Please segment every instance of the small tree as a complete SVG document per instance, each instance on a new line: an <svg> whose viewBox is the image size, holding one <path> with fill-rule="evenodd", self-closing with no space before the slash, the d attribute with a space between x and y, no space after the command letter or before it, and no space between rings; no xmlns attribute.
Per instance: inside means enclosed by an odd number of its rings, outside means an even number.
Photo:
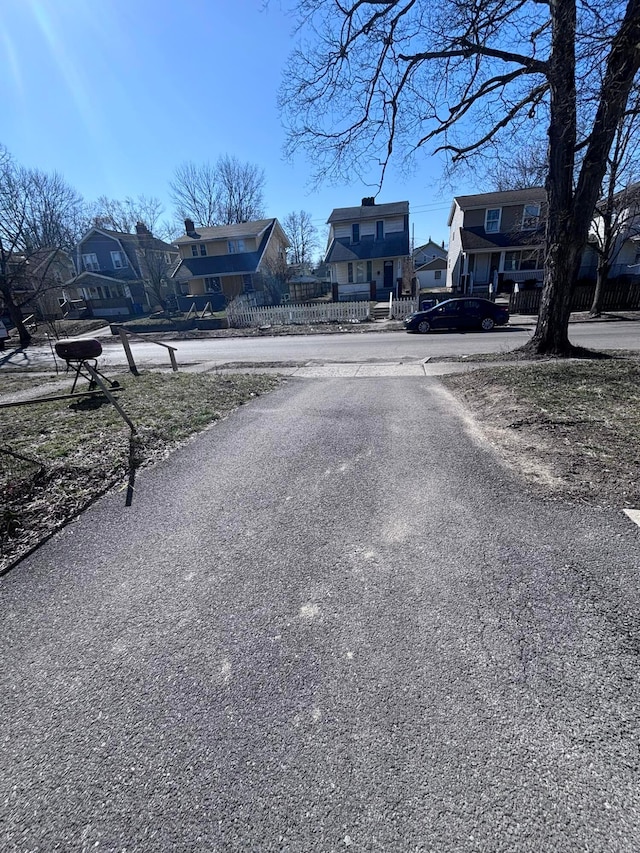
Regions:
<svg viewBox="0 0 640 853"><path fill-rule="evenodd" d="M612 148L607 159L607 169L603 183L603 193L596 205L592 232L593 238L592 246L598 257L596 286L590 312L592 316L600 316L602 300L610 272L616 261L630 229L640 218L640 183L636 182L639 175L638 156L640 152L640 93L636 92L634 102L620 121Z"/></svg>
<svg viewBox="0 0 640 853"><path fill-rule="evenodd" d="M143 222L139 222L135 225L138 240L137 247L137 252L145 289L152 303L158 304L164 312L168 312L171 296L176 296L172 287L170 275L174 262L166 244L153 235Z"/></svg>
<svg viewBox="0 0 640 853"><path fill-rule="evenodd" d="M314 253L318 247L318 229L313 224L311 214L303 210L290 212L284 219L282 225L291 245L289 251L289 262L298 265L310 264Z"/></svg>

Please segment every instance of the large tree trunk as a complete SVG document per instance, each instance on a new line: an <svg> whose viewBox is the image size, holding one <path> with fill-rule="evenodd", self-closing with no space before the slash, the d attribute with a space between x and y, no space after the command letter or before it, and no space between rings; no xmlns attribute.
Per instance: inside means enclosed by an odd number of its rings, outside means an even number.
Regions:
<svg viewBox="0 0 640 853"><path fill-rule="evenodd" d="M537 326L534 335L524 349L534 355L568 355L571 351L568 329L572 292L580 261L581 241L573 219L573 178L576 135L575 44L576 9L574 0L550 0L553 24L551 57L549 61L550 106L549 143L549 170L546 185L548 206L545 245L545 276Z"/></svg>
<svg viewBox="0 0 640 853"><path fill-rule="evenodd" d="M14 302L10 288L5 288L0 286L0 294L5 304L11 320L19 333L20 347L24 349L31 343L32 337L25 325L21 307Z"/></svg>
<svg viewBox="0 0 640 853"><path fill-rule="evenodd" d="M579 271L580 259L587 242L590 223L605 172L607 160L619 122L624 113L633 81L640 66L640 0L628 0L626 12L610 53L594 122L575 190L572 186L576 140L575 37L576 15L575 0L550 0L553 31L548 77L550 89L549 170L547 184L548 206L545 279L537 328L531 340L523 349L532 354L570 355L575 352L568 339L568 327L572 291Z"/></svg>

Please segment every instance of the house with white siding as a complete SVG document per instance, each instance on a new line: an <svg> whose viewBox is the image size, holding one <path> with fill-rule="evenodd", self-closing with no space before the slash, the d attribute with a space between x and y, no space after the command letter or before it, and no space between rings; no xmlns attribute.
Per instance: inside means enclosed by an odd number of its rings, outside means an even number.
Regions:
<svg viewBox="0 0 640 853"><path fill-rule="evenodd" d="M411 280L411 270L409 240L409 201L376 204L374 198L363 198L360 206L333 209L328 221L330 232L325 261L329 267L334 300L342 301L355 299L386 300L392 293L395 297L414 295L415 285Z"/></svg>

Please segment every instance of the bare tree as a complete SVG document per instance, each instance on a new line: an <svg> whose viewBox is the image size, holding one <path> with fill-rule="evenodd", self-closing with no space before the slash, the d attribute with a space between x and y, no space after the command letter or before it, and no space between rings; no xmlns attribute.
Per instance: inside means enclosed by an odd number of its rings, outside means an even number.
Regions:
<svg viewBox="0 0 640 853"><path fill-rule="evenodd" d="M318 249L318 229L313 224L311 214L303 210L290 212L283 220L283 226L291 245L289 251L289 262L295 264L304 264L311 263L313 253Z"/></svg>
<svg viewBox="0 0 640 853"><path fill-rule="evenodd" d="M506 157L500 153L493 159L483 173L496 191L501 191L525 189L544 185L548 169L546 145L539 142L533 142L517 148L513 152L513 156Z"/></svg>
<svg viewBox="0 0 640 853"><path fill-rule="evenodd" d="M217 225L218 183L216 169L208 163L198 165L190 161L182 164L176 168L173 179L170 183L171 194L176 210L177 215L180 219L191 218L195 223L205 227L211 227Z"/></svg>
<svg viewBox="0 0 640 853"><path fill-rule="evenodd" d="M264 170L249 162L242 163L236 156L224 155L212 166L208 163L198 165L192 162L184 163L176 169L170 187L177 214L181 219L190 218L197 224L207 227L244 222L264 218L264 205L263 192L265 181Z"/></svg>
<svg viewBox="0 0 640 853"><path fill-rule="evenodd" d="M592 316L600 316L602 299L610 272L618 257L625 239L640 221L640 186L639 179L640 127L640 92L636 90L633 101L619 124L607 162L607 168L603 184L603 193L596 205L592 231L593 239L592 245L598 258L596 286L590 312Z"/></svg>
<svg viewBox="0 0 640 853"><path fill-rule="evenodd" d="M140 195L135 198L127 197L121 200L109 198L105 196L99 197L92 207L93 225L124 233L135 233L136 223L143 222L149 230L155 233L157 229L160 218L165 212L164 206L158 198Z"/></svg>
<svg viewBox="0 0 640 853"><path fill-rule="evenodd" d="M256 220L264 218L264 207L263 190L265 182L264 169L247 162L243 163L234 156L225 155L219 159L216 165L219 187L218 206L217 210L218 224L232 224Z"/></svg>
<svg viewBox="0 0 640 853"><path fill-rule="evenodd" d="M415 150L433 141L458 164L516 134L523 138L543 121L548 129L548 167L545 181L548 203L545 249L545 276L537 327L527 349L533 353L570 354L568 327L572 293L612 143L640 65L640 0L608 0L596 4L581 0L448 0L437 4L421 0L299 0L300 36L311 35L290 57L280 100L288 125L289 153L302 146L311 152L320 174L332 178L362 174L363 167L379 161L382 179L394 150Z"/></svg>
<svg viewBox="0 0 640 853"><path fill-rule="evenodd" d="M137 242L137 252L144 285L151 303L159 305L163 311L168 312L172 301L176 294L170 275L175 262L167 244L153 235L141 221L136 224Z"/></svg>
<svg viewBox="0 0 640 853"><path fill-rule="evenodd" d="M28 346L32 338L25 325L23 309L49 289L60 285L53 274L57 256L61 251L71 249L85 226L85 208L81 197L56 174L48 175L38 170L25 168L16 163L4 148L0 148L0 296L18 332L21 347Z"/></svg>

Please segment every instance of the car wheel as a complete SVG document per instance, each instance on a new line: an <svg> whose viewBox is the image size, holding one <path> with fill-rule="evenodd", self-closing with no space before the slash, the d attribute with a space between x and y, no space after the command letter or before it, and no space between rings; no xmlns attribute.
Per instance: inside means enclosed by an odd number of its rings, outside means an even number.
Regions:
<svg viewBox="0 0 640 853"><path fill-rule="evenodd" d="M494 320L490 317L484 317L481 322L481 329L484 331L491 331L495 325Z"/></svg>
<svg viewBox="0 0 640 853"><path fill-rule="evenodd" d="M431 328L430 322L425 319L420 321L417 327L418 331L423 334L428 333Z"/></svg>

